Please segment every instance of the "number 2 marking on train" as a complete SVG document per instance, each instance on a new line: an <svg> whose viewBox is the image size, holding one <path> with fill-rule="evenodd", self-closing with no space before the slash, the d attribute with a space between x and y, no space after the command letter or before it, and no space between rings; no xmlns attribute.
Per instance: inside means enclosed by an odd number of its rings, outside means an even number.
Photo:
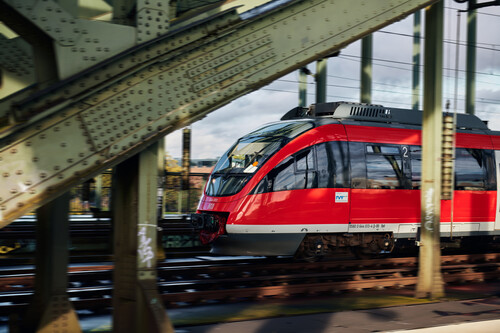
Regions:
<svg viewBox="0 0 500 333"><path fill-rule="evenodd" d="M403 156L404 158L408 158L409 157L408 152L408 147L406 146L404 146L402 147L403 151Z"/></svg>

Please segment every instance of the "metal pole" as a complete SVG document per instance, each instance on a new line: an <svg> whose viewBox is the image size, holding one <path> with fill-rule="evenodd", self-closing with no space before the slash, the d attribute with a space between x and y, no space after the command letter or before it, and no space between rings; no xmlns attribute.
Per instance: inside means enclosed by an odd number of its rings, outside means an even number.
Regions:
<svg viewBox="0 0 500 333"><path fill-rule="evenodd" d="M421 11L414 12L414 24L413 47L413 67L412 90L412 109L416 111L419 110L420 88L420 64L421 44L420 40L421 36Z"/></svg>
<svg viewBox="0 0 500 333"><path fill-rule="evenodd" d="M372 81L372 42L373 38L371 34L362 39L361 51L362 55L361 60L361 97L360 99L361 103L371 103Z"/></svg>
<svg viewBox="0 0 500 333"><path fill-rule="evenodd" d="M166 180L165 182L166 164L165 138L161 138L156 144L157 148L157 189L157 217L158 221L162 221L165 214L165 190ZM163 246L163 230L159 228L157 238L157 255L158 259L165 259L166 255Z"/></svg>
<svg viewBox="0 0 500 333"><path fill-rule="evenodd" d="M445 295L440 268L440 215L441 181L442 111L442 72L443 50L443 0L431 6L426 8L425 22L426 30L424 61L424 105L422 135L422 173L421 196L421 215L419 263L419 274L415 296L421 298L439 298Z"/></svg>
<svg viewBox="0 0 500 333"><path fill-rule="evenodd" d="M69 251L70 240L69 229L69 207L70 195L68 192L36 210L37 217L36 248L35 258L36 262L34 296L27 313L21 324L21 332L55 332L63 326L69 332L81 332L81 330L76 313L67 296Z"/></svg>
<svg viewBox="0 0 500 333"><path fill-rule="evenodd" d="M186 214L189 210L189 192L190 184L189 179L191 155L191 129L187 127L183 129L183 135L182 158L182 187L183 199L182 212Z"/></svg>
<svg viewBox="0 0 500 333"><path fill-rule="evenodd" d="M299 70L299 106L302 107L306 107L307 105L307 71L308 73L307 67L304 67Z"/></svg>
<svg viewBox="0 0 500 333"><path fill-rule="evenodd" d="M475 114L475 81L476 59L476 37L477 31L476 9L468 10L467 23L468 28L467 35L466 64L466 113L471 114ZM476 4L476 0L469 0L469 8L474 8L472 7Z"/></svg>
<svg viewBox="0 0 500 333"><path fill-rule="evenodd" d="M165 138L161 138L157 143L158 149L158 162L157 166L158 174L158 198L157 196L158 204L158 214L160 220L165 214L165 205L164 196L165 190L164 188L166 184L165 179L166 165Z"/></svg>
<svg viewBox="0 0 500 333"><path fill-rule="evenodd" d="M326 101L326 96L327 64L327 59L321 59L316 62L316 74L315 79L316 77L316 103L325 103Z"/></svg>
<svg viewBox="0 0 500 333"><path fill-rule="evenodd" d="M102 173L95 178L95 181L94 200L94 207L98 210L96 211L101 211L102 209L102 188L103 178Z"/></svg>

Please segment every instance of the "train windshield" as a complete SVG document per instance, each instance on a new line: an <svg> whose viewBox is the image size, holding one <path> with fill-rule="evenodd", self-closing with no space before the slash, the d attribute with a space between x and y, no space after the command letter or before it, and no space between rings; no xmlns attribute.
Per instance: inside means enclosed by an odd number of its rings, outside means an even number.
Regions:
<svg viewBox="0 0 500 333"><path fill-rule="evenodd" d="M313 123L301 121L299 122L287 122L268 125L253 132L239 139L220 159L216 165L207 186L206 194L210 196L224 196L233 195L239 192L256 171L273 155L282 147L294 138L309 129L313 128Z"/></svg>

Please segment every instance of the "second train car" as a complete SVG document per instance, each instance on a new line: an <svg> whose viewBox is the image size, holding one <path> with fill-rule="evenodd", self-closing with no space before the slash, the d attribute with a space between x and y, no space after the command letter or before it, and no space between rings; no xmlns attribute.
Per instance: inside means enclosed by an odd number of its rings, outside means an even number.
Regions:
<svg viewBox="0 0 500 333"><path fill-rule="evenodd" d="M422 112L374 105L340 102L333 102L292 109L278 122L268 124L240 138L218 161L207 183L196 213L192 215L192 222L201 230L200 237L204 243L212 243L212 253L232 255L262 255L266 256L293 255L304 258L320 257L341 248L351 248L364 253L390 252L396 244L418 239L421 209L420 196L421 170L421 135ZM500 133L489 130L485 123L473 115L457 114L453 200L441 200L441 236L457 240L478 236L494 238L500 235L499 190Z"/></svg>

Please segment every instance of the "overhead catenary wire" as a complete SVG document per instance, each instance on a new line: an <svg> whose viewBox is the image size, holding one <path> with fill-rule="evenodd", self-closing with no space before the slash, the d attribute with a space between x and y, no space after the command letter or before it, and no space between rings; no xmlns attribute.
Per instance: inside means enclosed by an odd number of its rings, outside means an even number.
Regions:
<svg viewBox="0 0 500 333"><path fill-rule="evenodd" d="M373 98L373 104L397 105L401 105L405 108L408 108L410 103L408 102L399 102L396 100L385 100L377 98ZM358 98L355 96L335 95L327 94L327 98L331 100L344 100L348 101ZM261 90L266 91L284 93L297 95L297 90L288 90L272 88L268 87L259 89ZM485 110L477 109L477 113L486 114L498 114L498 112L494 111ZM465 109L459 107L458 111L464 113ZM312 96L316 95L312 92L308 92L307 95ZM487 104L500 104L499 100L498 103L494 103L488 102ZM459 100L464 101L464 97Z"/></svg>

